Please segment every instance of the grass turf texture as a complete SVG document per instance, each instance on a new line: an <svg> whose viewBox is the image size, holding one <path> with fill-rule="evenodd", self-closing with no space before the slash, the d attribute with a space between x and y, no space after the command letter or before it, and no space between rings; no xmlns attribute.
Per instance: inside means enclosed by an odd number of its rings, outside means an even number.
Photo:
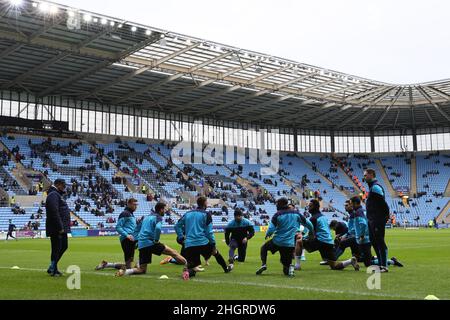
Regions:
<svg viewBox="0 0 450 320"><path fill-rule="evenodd" d="M325 266L319 266L320 258L319 253L307 254L307 261L302 263L302 271L297 271L295 279L283 276L278 254L268 256L268 270L261 276L256 276L255 272L260 265L259 249L263 241L263 234L259 233L249 243L247 261L243 264L238 263L232 273L225 275L213 257L210 261L210 266L193 280L186 282L181 281L181 267L172 265L159 266L162 257L153 256L153 262L146 275L116 278L113 270L94 271L94 267L103 259L119 263L123 259L118 239L114 237L100 238L77 238L69 239L69 250L60 263L60 270L64 272L69 265L78 265L81 269L81 290L68 290L66 286L67 275L61 278L51 278L45 272L49 263L50 241L45 239L0 242L0 299L188 299L247 299L251 300L266 299L422 299L431 294L443 299L450 299L450 255L450 230L399 230L387 230L387 241L390 249L389 256L396 256L405 264L404 268L391 267L389 274L381 274L381 290L368 290L366 284L369 275L363 267L360 272L355 272L351 266L343 271L333 271ZM228 251L223 239L223 234L216 234L222 255L227 259ZM173 235L164 235L160 241L179 250ZM170 280L159 280L160 275L167 275ZM349 258L350 254L348 249L342 258ZM12 266L19 266L21 270L12 270Z"/></svg>

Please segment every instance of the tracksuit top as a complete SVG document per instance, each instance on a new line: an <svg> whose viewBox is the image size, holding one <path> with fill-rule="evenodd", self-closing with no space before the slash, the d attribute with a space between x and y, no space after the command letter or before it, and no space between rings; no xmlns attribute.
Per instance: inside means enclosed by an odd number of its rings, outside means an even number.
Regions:
<svg viewBox="0 0 450 320"><path fill-rule="evenodd" d="M273 217L269 226L269 228L266 234L266 237L271 237L274 233L273 242L274 244L281 247L295 247L295 235L298 231L301 224L311 232L313 232L314 228L310 221L305 218L301 213L295 210L281 210L276 213Z"/></svg>
<svg viewBox="0 0 450 320"><path fill-rule="evenodd" d="M136 218L135 218L133 213L127 208L120 214L118 221L116 225L116 230L119 234L120 238L120 242L127 238L128 235L132 235L135 236L136 222Z"/></svg>
<svg viewBox="0 0 450 320"><path fill-rule="evenodd" d="M175 226L175 230L177 234L178 239L185 237L184 243L186 248L192 247L203 246L209 244L215 245L215 237L213 232L212 223L212 219L211 214L201 209L197 209L190 211L186 212L183 217L179 220Z"/></svg>
<svg viewBox="0 0 450 320"><path fill-rule="evenodd" d="M249 240L254 236L255 232L254 228L251 222L247 218L243 218L239 223L234 219L229 223L225 229L225 240L228 246L230 242L230 238L237 241L238 243L242 243L242 239L246 238Z"/></svg>
<svg viewBox="0 0 450 320"><path fill-rule="evenodd" d="M334 243L331 233L327 218L319 211L318 211L314 213L310 219L315 231L317 240L321 242L333 245Z"/></svg>
<svg viewBox="0 0 450 320"><path fill-rule="evenodd" d="M378 182L376 179L368 184L369 186L369 194L366 202L367 218L369 221L382 222L386 223L389 218L390 211L385 199L385 192L382 186Z"/></svg>
<svg viewBox="0 0 450 320"><path fill-rule="evenodd" d="M144 220L142 221L139 234L137 238L138 242L138 248L141 249L147 247L153 246L154 244L159 242L161 233L162 225L162 216L157 214L153 214L144 218Z"/></svg>
<svg viewBox="0 0 450 320"><path fill-rule="evenodd" d="M370 243L369 234L368 222L364 211L362 207L361 207L354 211L354 218L355 232L356 242L359 244L365 244ZM363 239L361 242L361 237L363 237Z"/></svg>

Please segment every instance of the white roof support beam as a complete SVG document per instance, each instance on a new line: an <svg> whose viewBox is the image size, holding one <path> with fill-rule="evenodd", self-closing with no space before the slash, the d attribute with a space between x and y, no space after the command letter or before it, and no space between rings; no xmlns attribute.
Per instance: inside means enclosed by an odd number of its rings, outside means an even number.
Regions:
<svg viewBox="0 0 450 320"><path fill-rule="evenodd" d="M236 100L225 103L217 106L213 108L206 111L205 115L209 115L210 114L221 110L230 106L235 105L271 92L270 90L263 90L261 91L255 92L249 95L244 96ZM247 84L250 85L280 73L290 68L289 66L285 66L285 67L278 69L260 76L249 81L248 82ZM244 86L240 86L241 89Z"/></svg>
<svg viewBox="0 0 450 320"><path fill-rule="evenodd" d="M433 102L431 98L425 91L421 86L416 86L417 89L426 100L442 115L446 120L450 122L450 116L443 111L437 104ZM429 86L428 88L430 88Z"/></svg>
<svg viewBox="0 0 450 320"><path fill-rule="evenodd" d="M119 78L107 83L100 86L91 91L90 93L80 96L79 99L82 100L91 96L94 96L103 91L117 84L128 80L142 73L153 69L158 67L162 64L178 56L195 48L200 45L200 43L196 43L192 45L187 47L186 47L167 56L160 59L154 61L151 66L146 66L133 71L120 77Z"/></svg>
<svg viewBox="0 0 450 320"><path fill-rule="evenodd" d="M301 95L316 89L327 85L332 83L336 81L335 79L331 79L331 80L326 81L306 88L301 90L299 94Z"/></svg>
<svg viewBox="0 0 450 320"><path fill-rule="evenodd" d="M378 104L378 103L384 99L395 89L400 88L398 87L392 87L385 92L379 96L372 102L371 101L370 105L374 106Z"/></svg>
<svg viewBox="0 0 450 320"><path fill-rule="evenodd" d="M362 109L356 112L345 120L339 124L336 128L337 129L339 129L358 118L358 117L366 111L363 107Z"/></svg>
<svg viewBox="0 0 450 320"><path fill-rule="evenodd" d="M287 95L270 100L261 104L255 105L254 107L246 109L243 109L237 113L234 114L230 117L226 117L226 119L233 118L242 114L253 111L260 108L273 104L284 101L288 99L293 98L297 95ZM286 86L287 86L294 83L302 81L309 78L314 77L318 75L318 73L310 73L300 77L280 84L276 86L275 90L279 90ZM274 113L278 112L278 110L274 110L262 115L255 117L252 118L253 121L258 120L265 117L265 116L269 115L273 112Z"/></svg>
<svg viewBox="0 0 450 320"><path fill-rule="evenodd" d="M344 92L351 89L357 88L366 84L364 83L361 82L361 83L354 84L331 92L323 95L322 98L325 99L329 97L333 96L342 92Z"/></svg>
<svg viewBox="0 0 450 320"><path fill-rule="evenodd" d="M398 127L397 126L398 121L400 113L400 109L398 109L397 112L393 127L394 128Z"/></svg>
<svg viewBox="0 0 450 320"><path fill-rule="evenodd" d="M191 102L184 106L171 110L171 112L177 112L190 108L194 107L204 102L222 95L225 94L229 93L241 88L240 84L234 86L225 88L216 92L195 100ZM235 68L225 73L221 74L218 76L218 80L220 80L231 75L235 73L253 66L253 65L257 64L257 61L253 61L251 62L246 64L241 66L242 67Z"/></svg>
<svg viewBox="0 0 450 320"><path fill-rule="evenodd" d="M160 86L158 83L165 84L180 78L185 75L182 73L178 73L167 78L171 80L164 82L163 80L158 82L155 84L148 85L144 87L134 91L128 94L123 97L112 102L112 104L119 104L129 99L139 95L155 89ZM188 73L191 73L207 65L215 62L226 57L231 54L231 52L227 52L190 68Z"/></svg>
<svg viewBox="0 0 450 320"><path fill-rule="evenodd" d="M20 75L5 85L2 89L8 89L13 86L21 82L39 72L45 69L51 65L71 55L74 52L70 51L68 52L61 52L56 56L35 67ZM106 29L98 33L93 35L86 39L82 41L74 47L74 51L78 51L82 48L90 44L110 32L116 30L119 26L114 26L116 27L110 29Z"/></svg>
<svg viewBox="0 0 450 320"><path fill-rule="evenodd" d="M293 95L288 95L284 96L278 97L277 98L269 100L261 104L256 105L253 107L245 109L246 108L244 108L236 113L230 114L230 116L228 116L222 117L226 120L235 118L240 116L248 112L252 112L256 109L258 109L278 103L294 97L296 97ZM256 121L270 114L273 110L266 113L263 113L261 110L261 115L256 117L252 117L251 121ZM276 112L280 111L277 109L275 109Z"/></svg>
<svg viewBox="0 0 450 320"><path fill-rule="evenodd" d="M298 109L308 104L313 103L315 102L311 100L304 100L304 101L297 103L294 104L287 107L283 110L282 111L286 113L287 115L278 119L281 121L288 119L292 119L294 113L298 111ZM257 119L265 118L266 117L271 116L279 112L280 110L274 110L267 113L257 117ZM315 110L315 108L319 109L318 107L314 107ZM313 110L313 108L310 109Z"/></svg>
<svg viewBox="0 0 450 320"><path fill-rule="evenodd" d="M262 90L264 91L260 91L254 92L248 95L243 96L235 100L233 100L217 106L211 109L204 111L198 111L205 115L208 115L217 112L226 108L230 106L236 105L249 100L256 98L265 94L269 94L271 92L268 90Z"/></svg>
<svg viewBox="0 0 450 320"><path fill-rule="evenodd" d="M392 101L390 105L387 106L387 107L378 120L374 128L375 129L377 129L383 121L386 116L392 107L396 102L403 92L404 91L404 87L399 87L399 89L397 93Z"/></svg>
<svg viewBox="0 0 450 320"><path fill-rule="evenodd" d="M352 102L352 101L358 104L360 104L360 103L368 100L375 95L376 95L385 90L391 88L386 86L385 86L381 86L379 87L373 88L345 98L345 102Z"/></svg>
<svg viewBox="0 0 450 320"><path fill-rule="evenodd" d="M260 81L266 79L270 77L278 74L281 73L290 68L289 66L285 66L285 67L278 69L277 69L273 71L262 75L258 77L252 79L248 81L247 85L251 85Z"/></svg>

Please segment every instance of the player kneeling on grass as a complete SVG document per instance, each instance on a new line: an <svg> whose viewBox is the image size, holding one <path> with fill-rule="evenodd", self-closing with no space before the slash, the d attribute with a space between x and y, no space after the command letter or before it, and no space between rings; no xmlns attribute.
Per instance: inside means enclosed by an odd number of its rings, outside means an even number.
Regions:
<svg viewBox="0 0 450 320"><path fill-rule="evenodd" d="M356 241L359 247L359 251L361 254L360 258L360 262L363 262L366 267L373 265L378 265L378 259L372 257L371 248L371 244L369 236L369 232L368 221L363 208L361 204L361 199L358 197L353 197L350 204L353 210L354 224L355 227ZM403 265L397 258L393 257L387 261L388 265L392 265L396 266L403 267Z"/></svg>
<svg viewBox="0 0 450 320"><path fill-rule="evenodd" d="M351 201L347 200L345 204L345 209L349 216L348 226L345 222L335 220L331 221L330 225L330 229L335 231L335 243L336 259L339 259L345 252L346 248L350 248L353 256L359 259L359 248L355 238L354 221L354 213L351 205ZM327 261L323 261L320 265L327 265Z"/></svg>
<svg viewBox="0 0 450 320"><path fill-rule="evenodd" d="M309 230L310 234L314 235L314 230L313 226L301 213L294 209L290 209L288 200L286 198L282 198L277 201L277 212L273 217L266 235L266 240L274 234L274 238L266 242L261 248L261 255L262 265L255 274L260 275L267 270L267 255L269 250L274 254L279 251L280 253L280 260L283 266L283 273L287 276L294 276L294 265L293 267L292 262L295 246L296 237L301 224Z"/></svg>
<svg viewBox="0 0 450 320"><path fill-rule="evenodd" d="M120 276L138 274L145 274L147 271L147 265L152 263L152 254L160 256L162 253L173 257L181 264L186 265L186 259L173 249L159 242L162 225L162 217L164 216L166 204L160 202L155 207L155 213L144 218L138 237L139 259L139 267L131 269L121 269L115 275ZM182 277L186 279L187 272L184 272ZM186 271L185 267L184 271Z"/></svg>
<svg viewBox="0 0 450 320"><path fill-rule="evenodd" d="M212 225L212 218L210 213L206 211L207 207L207 198L202 196L197 199L198 208L194 210L186 212L183 216L177 223L175 227L179 243L184 243L185 249L185 256L187 261L189 277L194 277L196 274L195 267L199 266L201 263L200 257L203 256L207 261L211 256L214 256L219 265L222 267L225 273L229 273L234 268L230 265L227 265L223 257L216 248L216 243Z"/></svg>
<svg viewBox="0 0 450 320"><path fill-rule="evenodd" d="M359 271L359 266L355 257L342 262L337 261L336 254L334 247L334 242L332 238L327 218L320 212L320 202L314 199L309 202L308 211L312 216L310 221L314 227L315 236L311 235L308 240L304 240L302 243L303 247L308 253L319 251L323 260L328 262L331 269L336 270L340 270L345 268L350 265L352 265L356 271Z"/></svg>
<svg viewBox="0 0 450 320"><path fill-rule="evenodd" d="M176 265L180 265L180 263L174 258L169 256L160 261L160 265L172 264ZM177 236L177 243L181 245L181 249L180 254L184 257L186 257L186 252L184 243L185 241L185 239L184 234L182 238ZM200 265L194 268L195 273L196 272L203 272L206 270ZM205 260L205 265L207 261L208 260Z"/></svg>
<svg viewBox="0 0 450 320"><path fill-rule="evenodd" d="M137 243L137 238L140 230L142 219L138 220L135 218L134 213L136 210L138 205L138 201L134 198L130 198L127 202L127 206L124 211L120 215L118 221L116 225L116 231L119 233L121 246L124 256L124 263L111 263L104 260L94 269L97 270L101 270L109 268L116 269L130 269L132 265L134 258L135 251Z"/></svg>
<svg viewBox="0 0 450 320"><path fill-rule="evenodd" d="M229 222L225 230L225 239L226 243L229 247L229 263L234 264L235 259L239 262L245 262L246 257L248 240L249 240L254 236L255 232L254 228L251 222L247 219L243 218L243 214L240 209L236 209L234 213L234 220ZM235 250L238 249L238 255L239 256L235 257Z"/></svg>

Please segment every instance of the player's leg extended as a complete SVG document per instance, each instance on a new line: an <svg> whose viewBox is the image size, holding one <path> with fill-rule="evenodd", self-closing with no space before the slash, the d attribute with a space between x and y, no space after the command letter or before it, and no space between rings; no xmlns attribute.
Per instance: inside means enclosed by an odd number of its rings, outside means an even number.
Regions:
<svg viewBox="0 0 450 320"><path fill-rule="evenodd" d="M359 266L355 257L352 257L351 259L340 262L338 261L337 260L335 252L333 245L324 243L320 243L319 251L323 259L328 262L328 264L332 270L341 270L351 265L353 266L356 271L359 271Z"/></svg>
<svg viewBox="0 0 450 320"><path fill-rule="evenodd" d="M140 264L138 268L120 269L116 274L118 277L130 275L139 275L146 274L147 270L147 264Z"/></svg>
<svg viewBox="0 0 450 320"><path fill-rule="evenodd" d="M163 254L170 256L176 260L177 264L187 266L187 262L185 258L175 250L167 246L165 246L165 248L163 252Z"/></svg>
<svg viewBox="0 0 450 320"><path fill-rule="evenodd" d="M98 270L109 269L114 269L118 270L126 267L125 264L121 263L111 263L107 261L103 260L104 261L100 262L98 266L96 266L95 270L100 271Z"/></svg>

